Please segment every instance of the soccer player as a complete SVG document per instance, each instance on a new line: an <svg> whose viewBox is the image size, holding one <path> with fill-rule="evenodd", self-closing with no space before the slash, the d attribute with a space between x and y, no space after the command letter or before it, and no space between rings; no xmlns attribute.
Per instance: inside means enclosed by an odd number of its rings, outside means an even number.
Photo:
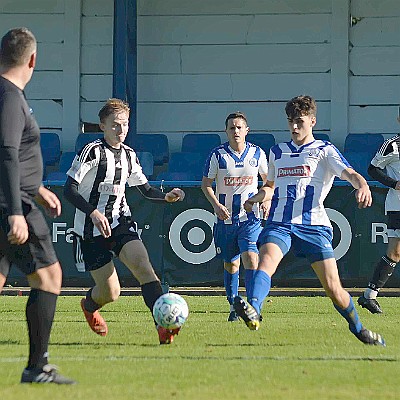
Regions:
<svg viewBox="0 0 400 400"><path fill-rule="evenodd" d="M96 140L84 146L75 158L69 170L64 192L66 199L76 207L74 222L76 260L81 261L82 271L89 271L96 285L88 291L85 298L81 300L81 308L90 327L97 335L107 336L108 326L98 310L104 305L117 300L120 294L120 284L113 260L114 256L118 257L129 269L141 285L142 294L146 304L151 312L155 302L163 293L161 284L151 265L146 249L139 237L136 224L133 220L125 195L125 185L136 186L145 198L157 201L175 202L183 199L185 194L181 189L175 188L166 194L155 188L150 186L146 177L143 173L135 153L132 149L123 143L128 132L130 109L126 103L118 99L109 99L99 112L100 127L104 134L104 138ZM160 344L170 344L180 328L170 330L157 326Z"/></svg>
<svg viewBox="0 0 400 400"><path fill-rule="evenodd" d="M253 281L253 288L248 304L240 297L235 298L234 306L237 313L251 330L258 330L260 323L259 318L262 302L270 291L271 279L284 255L293 247L295 255L307 257L327 294L331 299L336 310L347 320L350 330L361 342L372 345L385 345L383 337L365 328L361 323L351 296L342 288L332 246L332 229L330 221L324 208L323 203L332 185L335 175L347 181L354 187L356 200L360 209L372 205L372 196L366 180L352 168L335 147L327 141L315 140L313 136L313 128L316 123L317 108L314 99L308 96L298 96L288 102L285 109L292 141L273 146L270 152L267 182L256 195L246 201L244 205L246 210L252 209L255 203L272 199L267 223L259 237L260 253L258 268Z"/></svg>
<svg viewBox="0 0 400 400"><path fill-rule="evenodd" d="M247 213L243 207L244 201L255 194L258 190L258 174L265 183L268 166L265 152L259 147L246 141L246 136L249 131L246 115L241 112L236 112L228 115L225 121L225 125L228 142L212 150L205 164L201 188L206 197L213 207L216 219L213 231L217 257L222 259L224 263L224 283L227 299L230 305L229 322L238 320L233 304L234 298L238 295L240 258L242 260L245 271L245 285L248 293L252 279L258 264L258 251L256 243L261 230L260 211L257 204ZM212 186L215 179L216 186L215 193Z"/></svg>
<svg viewBox="0 0 400 400"><path fill-rule="evenodd" d="M381 307L376 299L380 289L384 286L387 281L392 274L396 265L400 260L400 156L399 152L400 146L400 135L398 134L384 142L372 160L368 170L369 175L373 178L389 188L386 198L385 205L385 213L388 217L387 231L389 239L386 252L377 263L372 278L362 296L359 297L358 304L373 313L383 313Z"/></svg>
<svg viewBox="0 0 400 400"><path fill-rule="evenodd" d="M62 277L61 267L54 250L49 229L42 213L35 203L39 204L53 217L61 214L61 204L56 195L42 185L43 168L40 144L40 129L26 100L23 90L31 79L36 62L37 43L33 34L26 28L14 28L7 32L1 40L0 57L0 165L1 169L0 182L0 293L3 288L12 262L24 273L31 288L26 307L26 314L29 342L29 356L27 365L22 374L21 383L41 383L74 384L74 381L59 374L53 365L48 364L48 344L56 307L57 298L60 292Z"/></svg>

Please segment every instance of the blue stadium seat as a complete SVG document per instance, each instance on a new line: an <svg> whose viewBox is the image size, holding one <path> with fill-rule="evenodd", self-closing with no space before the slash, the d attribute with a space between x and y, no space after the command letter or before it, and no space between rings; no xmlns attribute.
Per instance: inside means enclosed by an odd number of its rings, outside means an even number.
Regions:
<svg viewBox="0 0 400 400"><path fill-rule="evenodd" d="M65 182L67 178L67 177L66 173L71 166L74 158L76 154L75 152L63 152L60 158L58 171L51 172L48 174L46 179L49 181L61 181Z"/></svg>
<svg viewBox="0 0 400 400"><path fill-rule="evenodd" d="M153 155L149 152L136 152L137 156L139 160L143 172L146 176L148 178L153 175L154 169L154 160Z"/></svg>
<svg viewBox="0 0 400 400"><path fill-rule="evenodd" d="M182 152L188 152L197 153L201 154L204 158L208 156L212 149L213 149L221 144L221 139L219 134L213 134L201 133L197 134L193 133L194 134L187 134L183 137L182 144Z"/></svg>
<svg viewBox="0 0 400 400"><path fill-rule="evenodd" d="M43 160L44 167L49 166L53 166L57 164L60 158L61 152L60 138L59 138L58 134L53 132L47 133L41 133L40 138L40 143Z"/></svg>
<svg viewBox="0 0 400 400"><path fill-rule="evenodd" d="M205 161L205 157L201 154L197 153L185 152L177 152L171 154L170 159L168 166L168 171L173 173L178 172L187 172L193 174L197 179L195 180L201 180Z"/></svg>
<svg viewBox="0 0 400 400"><path fill-rule="evenodd" d="M190 172L161 172L161 173L157 175L156 180L173 181L198 181L197 177L192 173Z"/></svg>
<svg viewBox="0 0 400 400"><path fill-rule="evenodd" d="M314 138L320 140L328 141L331 142L329 135L324 133L313 133Z"/></svg>
<svg viewBox="0 0 400 400"><path fill-rule="evenodd" d="M252 143L262 148L265 152L267 156L268 158L269 156L269 152L271 147L275 145L275 138L272 134L264 133L248 133L246 137L246 141L250 143Z"/></svg>
<svg viewBox="0 0 400 400"><path fill-rule="evenodd" d="M348 152L353 151L357 152L361 150L362 151L367 153L371 156L368 161L370 161L380 147L384 143L384 138L382 134L348 134L345 139L344 152Z"/></svg>
<svg viewBox="0 0 400 400"><path fill-rule="evenodd" d="M367 171L371 161L372 157L368 151L358 151L343 151L343 155L355 171L359 173L367 180L371 180L371 177L369 176Z"/></svg>
<svg viewBox="0 0 400 400"><path fill-rule="evenodd" d="M77 136L75 144L75 152L78 153L86 144L98 139L100 139L104 137L104 133L82 133Z"/></svg>
<svg viewBox="0 0 400 400"><path fill-rule="evenodd" d="M136 134L132 136L132 145L133 149L137 152L150 152L153 156L154 161L154 165L160 166L169 161L169 148L168 139L166 135L162 134Z"/></svg>

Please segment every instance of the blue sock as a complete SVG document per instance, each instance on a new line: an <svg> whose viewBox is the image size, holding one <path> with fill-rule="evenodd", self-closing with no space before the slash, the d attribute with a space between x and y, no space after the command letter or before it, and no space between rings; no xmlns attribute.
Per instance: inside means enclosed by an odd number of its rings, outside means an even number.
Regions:
<svg viewBox="0 0 400 400"><path fill-rule="evenodd" d="M253 282L255 274L257 270L246 269L245 272L245 279L246 295L248 300L252 298L253 292Z"/></svg>
<svg viewBox="0 0 400 400"><path fill-rule="evenodd" d="M239 283L239 272L232 274L225 270L224 271L224 285L226 292L227 299L230 305L234 304L233 303L233 299L238 295Z"/></svg>
<svg viewBox="0 0 400 400"><path fill-rule="evenodd" d="M253 291L252 296L249 302L256 310L258 314L260 314L263 301L269 293L271 286L271 278L268 274L261 270L257 270L254 276L253 283Z"/></svg>
<svg viewBox="0 0 400 400"><path fill-rule="evenodd" d="M352 333L355 334L360 332L362 328L362 325L359 318L358 314L356 310L352 299L350 295L350 302L349 306L345 309L343 309L338 306L334 304L334 306L339 313L346 319L349 324L349 328Z"/></svg>

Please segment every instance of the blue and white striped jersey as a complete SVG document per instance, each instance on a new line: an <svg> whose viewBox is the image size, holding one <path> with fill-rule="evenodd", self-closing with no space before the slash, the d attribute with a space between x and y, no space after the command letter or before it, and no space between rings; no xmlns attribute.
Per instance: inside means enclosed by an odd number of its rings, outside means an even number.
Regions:
<svg viewBox="0 0 400 400"><path fill-rule="evenodd" d="M119 223L119 218L123 216L131 216L131 212L126 200L125 193L125 185L136 186L141 185L147 182L147 178L143 173L138 161L135 152L128 146L122 143L120 149L111 148L104 140L100 139L85 145L75 158L70 169L69 169L66 174L79 183L78 192L84 199L95 207L108 218L111 228L115 228ZM74 223L74 232L83 238L98 236L101 234L92 222L91 218L78 209L76 209Z"/></svg>
<svg viewBox="0 0 400 400"><path fill-rule="evenodd" d="M280 143L270 148L269 169L267 179L275 182L275 188L270 210L268 220L274 222L308 225L321 225L331 227L330 221L325 210L323 203L332 186L335 176L340 176L344 169L349 168L349 164L335 146L328 141L317 140L302 146L295 145L293 141L285 143Z"/></svg>
<svg viewBox="0 0 400 400"><path fill-rule="evenodd" d="M383 170L386 168L386 175L400 182L400 134L386 140L378 150L371 162L371 164ZM388 189L385 204L385 214L389 211L400 211L400 191L390 188Z"/></svg>
<svg viewBox="0 0 400 400"><path fill-rule="evenodd" d="M268 170L268 164L265 152L259 147L250 143L246 143L246 147L242 154L237 153L230 147L228 141L212 150L205 164L203 175L208 178L215 179L216 185L216 196L221 204L222 204L229 210L231 217L223 222L231 225L233 221L238 222L242 222L248 220L248 215L243 207L244 202L250 197L258 192L258 174L267 174ZM259 217L259 208L257 204L253 207L252 217Z"/></svg>

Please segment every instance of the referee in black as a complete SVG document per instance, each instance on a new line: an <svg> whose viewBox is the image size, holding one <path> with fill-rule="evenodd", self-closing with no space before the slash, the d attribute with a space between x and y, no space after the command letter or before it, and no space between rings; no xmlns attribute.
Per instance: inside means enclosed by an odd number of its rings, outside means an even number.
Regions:
<svg viewBox="0 0 400 400"><path fill-rule="evenodd" d="M57 298L60 292L62 277L61 267L54 250L48 226L42 213L37 207L38 202L50 216L57 217L61 212L61 204L57 196L42 185L43 168L40 144L40 131L25 98L24 89L31 78L35 67L37 43L33 34L27 28L15 28L7 32L1 40L0 55L0 241L0 292L3 287L12 262L26 275L31 289L26 308L26 316L29 339L29 356L27 366L22 372L21 383L41 383L74 384L74 381L59 374L53 365L48 364L48 344L56 307Z"/></svg>

